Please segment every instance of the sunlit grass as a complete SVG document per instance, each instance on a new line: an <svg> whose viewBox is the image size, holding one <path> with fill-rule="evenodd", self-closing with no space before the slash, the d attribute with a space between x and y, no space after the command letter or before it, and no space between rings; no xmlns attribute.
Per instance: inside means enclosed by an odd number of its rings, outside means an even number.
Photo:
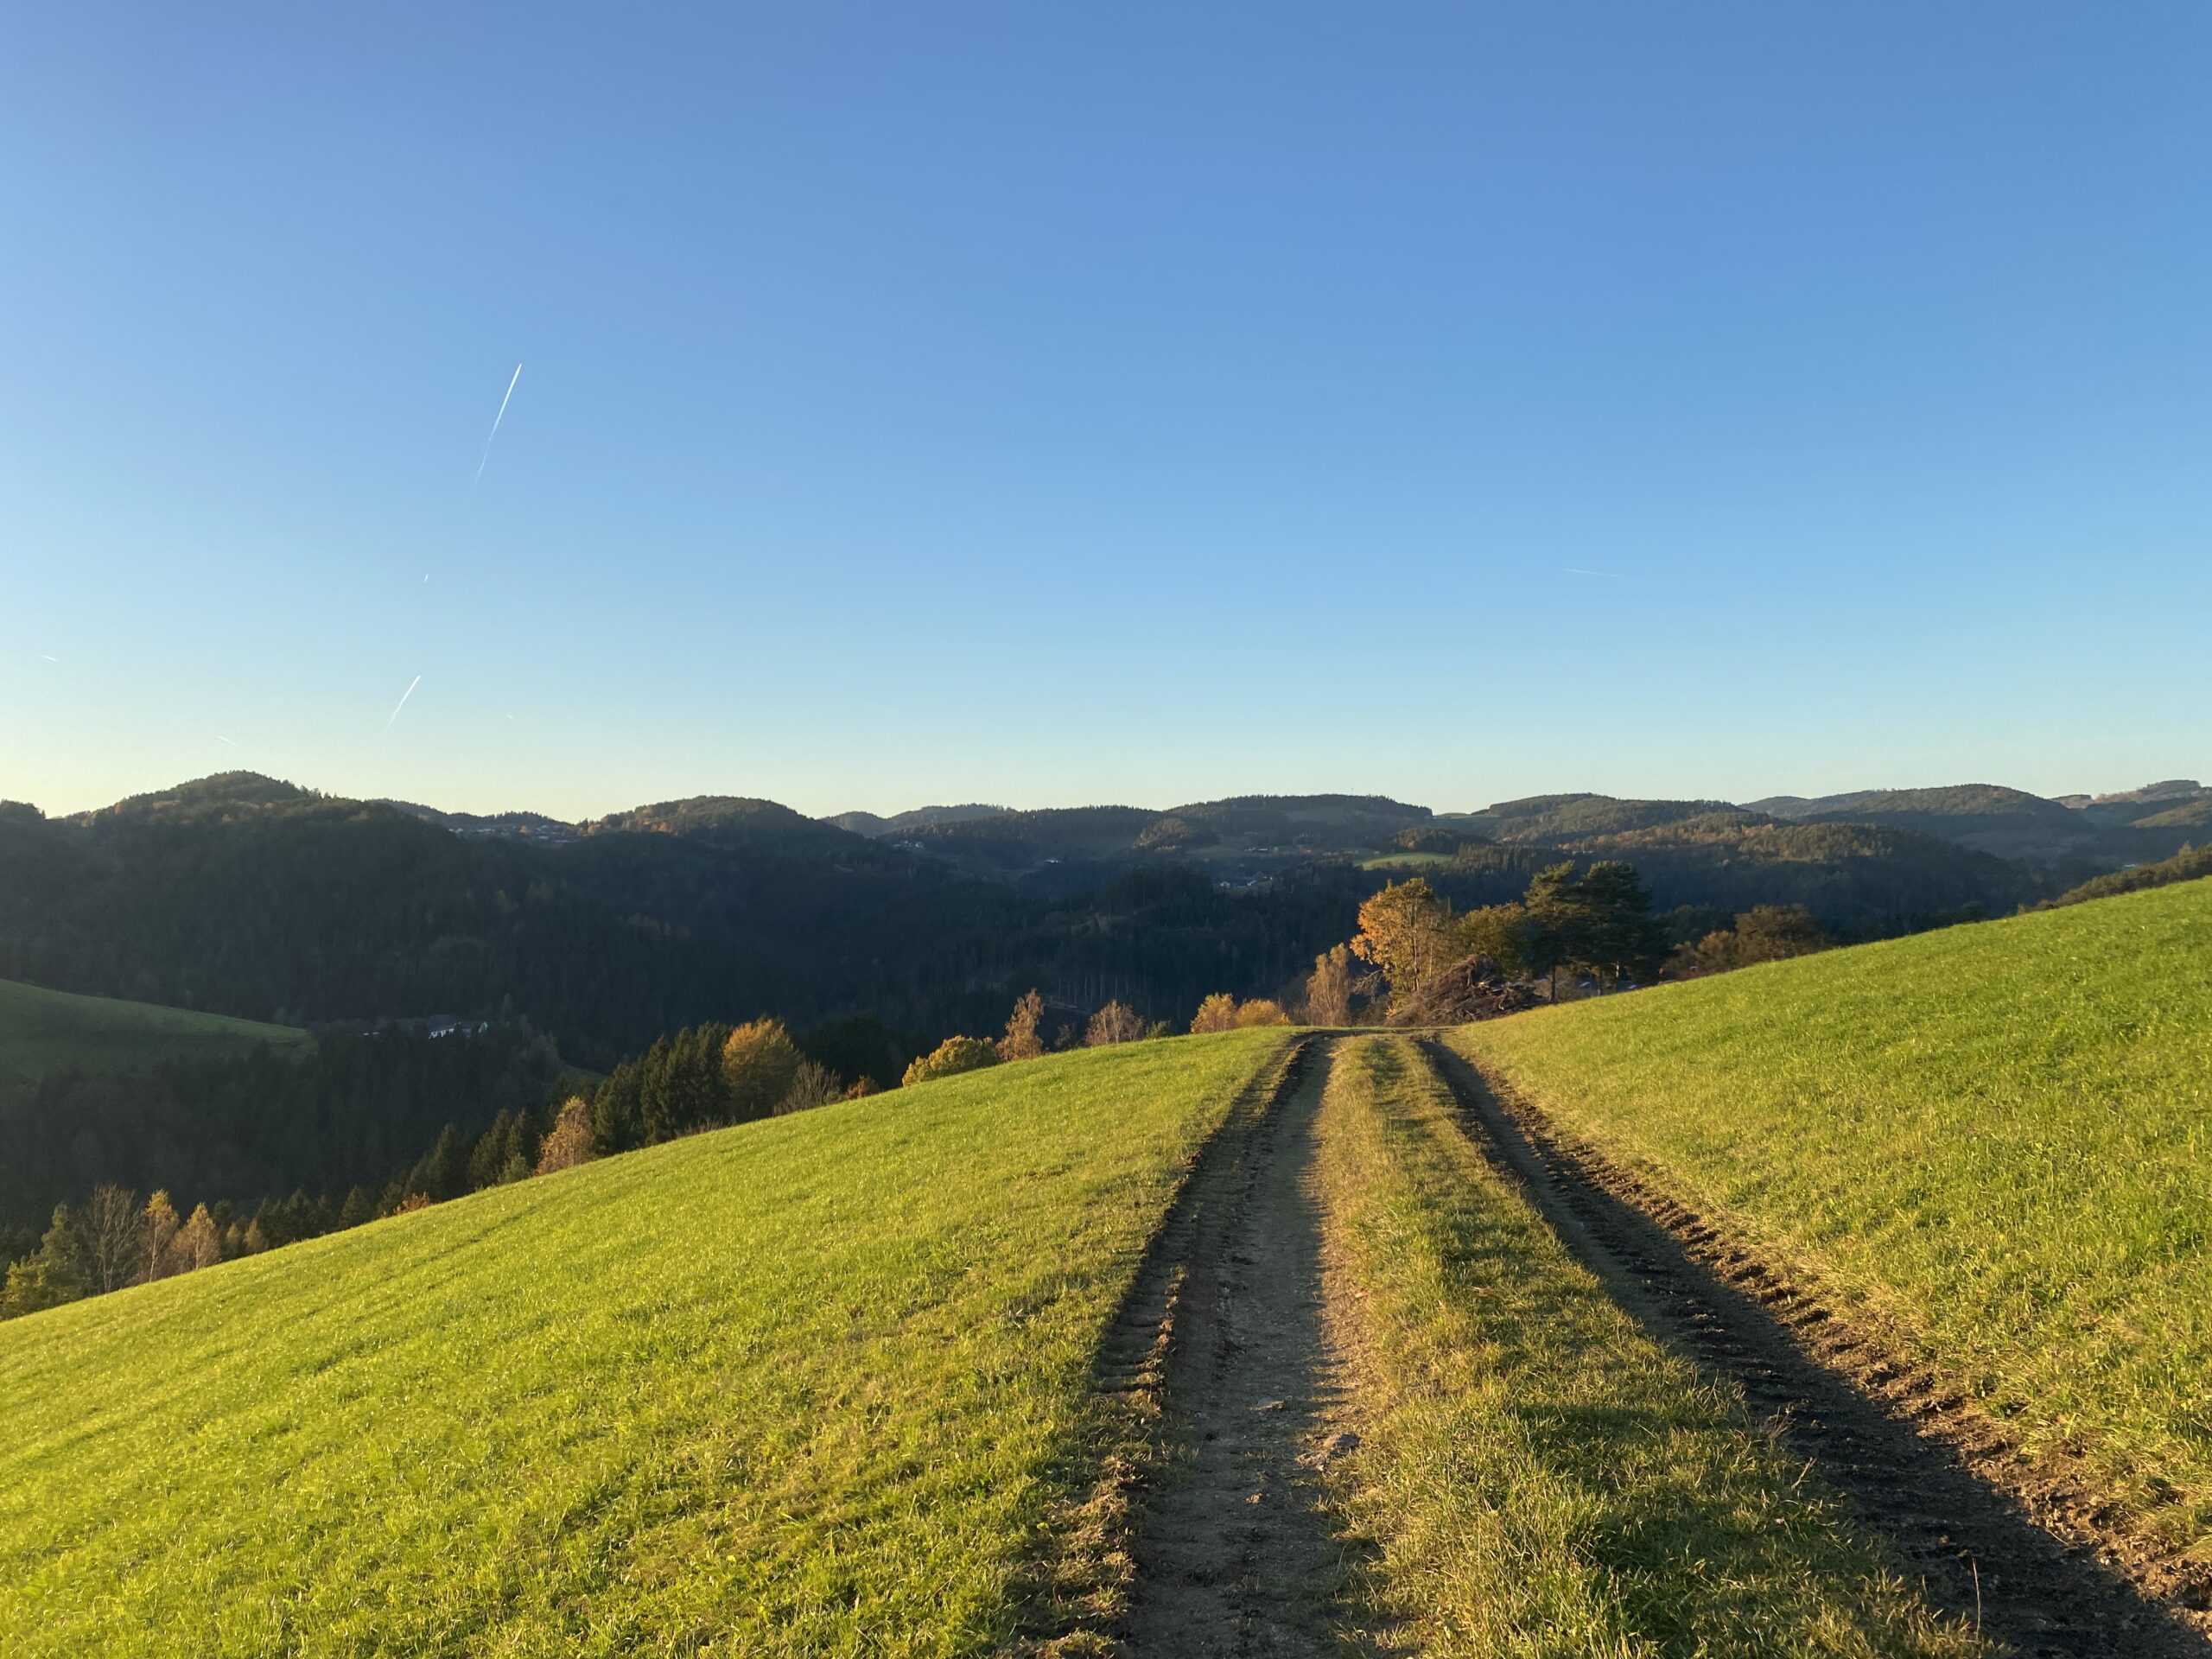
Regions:
<svg viewBox="0 0 2212 1659"><path fill-rule="evenodd" d="M1083 1463L1090 1356L1185 1161L1285 1033L1255 1031L1058 1056L688 1140L0 1326L0 1650L13 1656L987 1652L1015 1625L1019 1576L1050 1505L1093 1478Z"/></svg>
<svg viewBox="0 0 2212 1659"><path fill-rule="evenodd" d="M1853 1535L1837 1505L1746 1421L1739 1402L1656 1345L1570 1256L1518 1190L1492 1169L1458 1123L1448 1093L1416 1048L1403 1038L1363 1038L1341 1046L1321 1112L1318 1176L1349 1344L1358 1357L1365 1442L1342 1475L1355 1520L1376 1543L1376 1599L1402 1622L1394 1649L1437 1656L1709 1656L1966 1654L1979 1644L1929 1613L1877 1547Z"/></svg>
<svg viewBox="0 0 2212 1659"><path fill-rule="evenodd" d="M1877 944L1466 1028L1452 1040L1553 1119L1887 1329L1910 1354L1986 1404L2024 1445L2081 1456L2133 1519L2169 1547L2205 1551L2212 1527L2212 882L2198 882Z"/></svg>

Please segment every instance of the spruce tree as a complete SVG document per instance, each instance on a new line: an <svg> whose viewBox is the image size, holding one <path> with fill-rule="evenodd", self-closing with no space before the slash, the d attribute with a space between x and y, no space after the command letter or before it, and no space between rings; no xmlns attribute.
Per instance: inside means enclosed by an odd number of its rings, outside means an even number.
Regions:
<svg viewBox="0 0 2212 1659"><path fill-rule="evenodd" d="M13 1317L77 1300L86 1294L88 1277L86 1247L77 1220L67 1205L63 1205L55 1207L50 1225L35 1253L13 1264L8 1274L4 1289L0 1289L0 1317Z"/></svg>

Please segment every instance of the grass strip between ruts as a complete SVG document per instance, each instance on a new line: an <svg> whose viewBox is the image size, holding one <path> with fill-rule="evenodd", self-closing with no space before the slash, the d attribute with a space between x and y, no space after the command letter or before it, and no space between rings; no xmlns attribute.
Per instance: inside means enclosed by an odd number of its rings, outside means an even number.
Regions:
<svg viewBox="0 0 2212 1659"><path fill-rule="evenodd" d="M1980 1644L1927 1608L1878 1544L1855 1534L1837 1503L1747 1422L1738 1401L1650 1340L1569 1255L1517 1187L1495 1169L1462 1128L1446 1087L1410 1040L1377 1036L1340 1045L1319 1119L1316 1179L1325 1220L1335 1338L1355 1356L1363 1445L1338 1467L1354 1525L1376 1543L1370 1591L1404 1649L1434 1656L1872 1656L1973 1654Z"/></svg>

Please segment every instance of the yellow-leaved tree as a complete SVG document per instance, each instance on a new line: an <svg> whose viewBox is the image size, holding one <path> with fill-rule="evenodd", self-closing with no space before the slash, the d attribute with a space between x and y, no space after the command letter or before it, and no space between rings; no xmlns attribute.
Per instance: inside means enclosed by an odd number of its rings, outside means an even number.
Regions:
<svg viewBox="0 0 2212 1659"><path fill-rule="evenodd" d="M904 1087L1000 1064L997 1046L988 1039L962 1035L947 1038L932 1053L915 1059L907 1067L901 1081Z"/></svg>
<svg viewBox="0 0 2212 1659"><path fill-rule="evenodd" d="M735 1027L723 1044L721 1059L723 1089L731 1122L741 1122L772 1115L790 1094L804 1058L780 1020L764 1018Z"/></svg>
<svg viewBox="0 0 2212 1659"><path fill-rule="evenodd" d="M1351 952L1346 945L1338 944L1316 957L1314 969L1306 985L1306 1020L1311 1026L1341 1027L1351 1023Z"/></svg>
<svg viewBox="0 0 2212 1659"><path fill-rule="evenodd" d="M1217 992L1205 997L1199 1005L1190 1027L1192 1033L1217 1033L1231 1029L1236 1026L1237 1004L1234 996Z"/></svg>
<svg viewBox="0 0 2212 1659"><path fill-rule="evenodd" d="M1402 883L1392 882L1363 903L1358 912L1359 931L1350 944L1353 954L1379 969L1389 984L1394 1007L1458 957L1449 903L1418 876Z"/></svg>
<svg viewBox="0 0 2212 1659"><path fill-rule="evenodd" d="M1046 1006L1039 992L1033 988L1017 1001L996 1048L1001 1060L1012 1062L1038 1058L1046 1052L1039 1028Z"/></svg>
<svg viewBox="0 0 2212 1659"><path fill-rule="evenodd" d="M534 1173L543 1175L581 1165L594 1157L591 1115L588 1103L579 1096L571 1096L562 1106L541 1145Z"/></svg>

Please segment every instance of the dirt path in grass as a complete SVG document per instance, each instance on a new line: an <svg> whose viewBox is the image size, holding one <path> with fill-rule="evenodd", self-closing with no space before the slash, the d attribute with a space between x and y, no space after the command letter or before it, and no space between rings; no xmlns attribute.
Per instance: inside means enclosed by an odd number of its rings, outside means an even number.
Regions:
<svg viewBox="0 0 2212 1659"><path fill-rule="evenodd" d="M2023 1656L2144 1659L2212 1656L2212 1643L2081 1542L2064 1541L2037 1523L2020 1501L1974 1470L1956 1416L1962 1406L1835 1331L1827 1313L1777 1281L1692 1217L1653 1198L1617 1172L1570 1154L1535 1123L1505 1109L1465 1058L1433 1040L1423 1046L1459 1099L1471 1134L1522 1184L1560 1236L1658 1338L1740 1388L1751 1409L1852 1502L1869 1527L1889 1538L1938 1605L1967 1618Z"/></svg>
<svg viewBox="0 0 2212 1659"><path fill-rule="evenodd" d="M1173 1462L1148 1497L1135 1540L1136 1570L1125 1632L1130 1650L1146 1656L1322 1655L1340 1652L1330 1614L1350 1552L1324 1503L1321 1468L1347 1446L1340 1422L1345 1383L1323 1338L1320 1313L1320 1221L1309 1183L1313 1122L1328 1069L1327 1044L1317 1040L1294 1082L1199 1197L1200 1218L1185 1255L1174 1345L1164 1380Z"/></svg>

